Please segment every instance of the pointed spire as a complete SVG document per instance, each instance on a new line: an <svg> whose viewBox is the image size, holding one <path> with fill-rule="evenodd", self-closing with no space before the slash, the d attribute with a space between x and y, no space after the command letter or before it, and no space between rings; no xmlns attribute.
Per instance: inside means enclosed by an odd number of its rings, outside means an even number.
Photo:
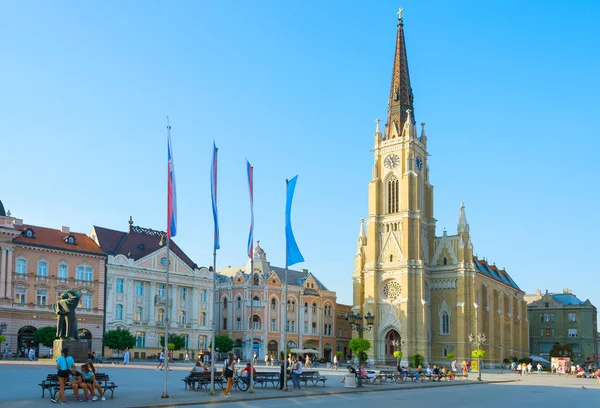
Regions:
<svg viewBox="0 0 600 408"><path fill-rule="evenodd" d="M458 232L469 232L470 228L466 218L465 208L464 203L461 202L460 213L458 227Z"/></svg>
<svg viewBox="0 0 600 408"><path fill-rule="evenodd" d="M423 143L425 146L427 143L427 138L425 130L425 127L426 123L424 122L422 122L421 125L422 126L420 139L421 143Z"/></svg>
<svg viewBox="0 0 600 408"><path fill-rule="evenodd" d="M407 109L406 114L406 118L407 118L404 124L404 126L402 130L402 137L405 138L416 138L417 133L416 132L416 128L414 122L414 118L413 118L411 109Z"/></svg>
<svg viewBox="0 0 600 408"><path fill-rule="evenodd" d="M363 254L362 253L362 247L366 244L366 240L364 228L364 218L361 218L361 224L358 238L357 243L357 255Z"/></svg>
<svg viewBox="0 0 600 408"><path fill-rule="evenodd" d="M407 56L404 35L402 13L403 9L399 9L398 16L398 26L392 78L390 93L388 104L388 111L386 139L390 136L391 130L394 127L399 135L407 120L407 110L409 109L414 112L412 87L410 85L410 81ZM414 123L414 116L412 120Z"/></svg>
<svg viewBox="0 0 600 408"><path fill-rule="evenodd" d="M375 139L375 145L378 145L382 138L382 135L380 129L380 119L378 118L377 117L376 122Z"/></svg>
<svg viewBox="0 0 600 408"><path fill-rule="evenodd" d="M364 218L361 218L361 223L360 227L359 238L361 238L361 239L365 237L364 224Z"/></svg>

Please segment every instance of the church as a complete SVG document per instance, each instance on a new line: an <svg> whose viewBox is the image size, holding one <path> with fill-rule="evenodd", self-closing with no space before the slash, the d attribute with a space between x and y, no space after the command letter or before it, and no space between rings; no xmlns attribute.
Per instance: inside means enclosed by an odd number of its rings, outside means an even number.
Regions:
<svg viewBox="0 0 600 408"><path fill-rule="evenodd" d="M420 354L424 363L448 363L448 354L459 360L471 360L471 351L477 348L470 335L485 334L483 347L487 355L481 362L486 367L500 364L504 358L529 356L527 308L523 292L506 271L473 255L473 245L464 205L460 205L456 235L450 235L445 230L441 236L436 236L436 223L427 147L428 141L423 122L419 137L416 127L402 16L399 12L392 78L388 103L387 121L382 129L378 118L374 138L372 177L368 187L368 216L361 220L353 278L353 312L364 316L369 312L376 317L373 329L361 334L372 343L368 356L377 363L395 364L394 351L403 351L402 365L411 364L413 355Z"/></svg>

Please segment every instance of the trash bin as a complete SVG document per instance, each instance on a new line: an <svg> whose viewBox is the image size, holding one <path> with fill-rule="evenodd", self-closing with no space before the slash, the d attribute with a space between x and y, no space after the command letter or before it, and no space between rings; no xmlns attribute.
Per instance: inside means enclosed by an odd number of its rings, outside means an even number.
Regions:
<svg viewBox="0 0 600 408"><path fill-rule="evenodd" d="M346 388L356 388L356 376L353 374L347 374L349 375L345 375L345 379L344 386Z"/></svg>

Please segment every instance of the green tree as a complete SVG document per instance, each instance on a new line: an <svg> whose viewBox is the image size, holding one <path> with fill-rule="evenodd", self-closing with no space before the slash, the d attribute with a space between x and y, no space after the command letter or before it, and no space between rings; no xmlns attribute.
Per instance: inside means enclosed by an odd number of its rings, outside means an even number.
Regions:
<svg viewBox="0 0 600 408"><path fill-rule="evenodd" d="M48 326L37 329L34 334L34 340L38 343L43 345L46 347L53 347L53 342L57 339L56 334L56 327L51 326Z"/></svg>
<svg viewBox="0 0 600 408"><path fill-rule="evenodd" d="M361 338L352 338L349 343L349 347L354 354L358 355L359 360L362 364L366 355L365 351L367 351L371 348L371 344L368 340Z"/></svg>
<svg viewBox="0 0 600 408"><path fill-rule="evenodd" d="M572 357L573 355L573 351L571 347L567 344L561 344L557 342L553 346L549 353L550 357Z"/></svg>
<svg viewBox="0 0 600 408"><path fill-rule="evenodd" d="M134 336L127 330L116 329L118 330L110 330L105 333L103 338L105 346L118 351L119 352L124 350L127 348L131 348L135 346L136 340Z"/></svg>
<svg viewBox="0 0 600 408"><path fill-rule="evenodd" d="M446 355L446 359L450 360L454 360L455 356L453 353L447 353Z"/></svg>
<svg viewBox="0 0 600 408"><path fill-rule="evenodd" d="M393 353L394 358L396 358L397 362L397 366L401 365L400 364L400 360L402 357L403 353L401 351L397 350Z"/></svg>
<svg viewBox="0 0 600 408"><path fill-rule="evenodd" d="M222 336L217 336L214 338L215 346L215 350L217 350L221 353L227 353L233 349L234 347L234 342L230 337L225 335L220 335Z"/></svg>
<svg viewBox="0 0 600 408"><path fill-rule="evenodd" d="M6 341L6 337L4 335L0 335L0 343L5 343Z"/></svg>
<svg viewBox="0 0 600 408"><path fill-rule="evenodd" d="M169 335L169 340L167 346L168 350L180 350L184 348L185 346L185 340L183 336L177 335L172 333L170 334ZM164 347L164 336L160 336L159 342L160 342L161 347L165 348ZM171 348L170 344L173 344L173 348Z"/></svg>
<svg viewBox="0 0 600 408"><path fill-rule="evenodd" d="M423 362L423 355L421 354L414 354L412 357L413 362L413 366L416 368L419 366L421 366Z"/></svg>

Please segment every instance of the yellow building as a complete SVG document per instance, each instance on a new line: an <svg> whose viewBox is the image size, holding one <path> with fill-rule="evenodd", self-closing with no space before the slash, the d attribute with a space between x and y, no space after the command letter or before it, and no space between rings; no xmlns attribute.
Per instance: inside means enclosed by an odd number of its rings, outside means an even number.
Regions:
<svg viewBox="0 0 600 408"><path fill-rule="evenodd" d="M469 334L485 333L487 340L484 349L488 352L484 364L499 364L504 358L528 356L528 327L526 303L523 299L524 293L506 272L473 256L473 245L464 205L460 206L457 234L436 237L432 187L428 165L427 138L423 122L420 138L417 134L402 20L399 16L391 89L389 97L387 123L382 131L378 118L374 138L374 162L368 190L368 217L361 221L353 280L354 311L364 315L370 311L376 318L375 328L363 334L373 344L368 357L382 363L394 363L393 350L402 348L404 363L410 362L410 355L421 354L426 362L447 362L446 355L452 353L458 360L469 360L475 346L469 342Z"/></svg>

